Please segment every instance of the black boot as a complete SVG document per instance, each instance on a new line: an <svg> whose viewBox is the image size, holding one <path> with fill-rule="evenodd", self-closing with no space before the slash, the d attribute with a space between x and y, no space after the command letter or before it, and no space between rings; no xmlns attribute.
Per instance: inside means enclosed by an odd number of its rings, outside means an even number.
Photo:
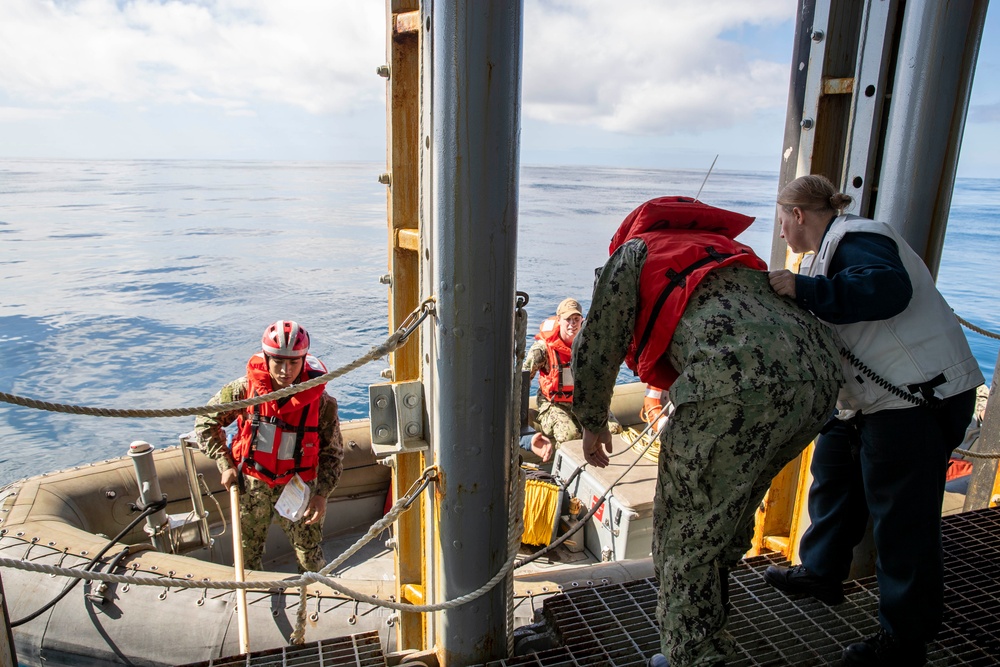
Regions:
<svg viewBox="0 0 1000 667"><path fill-rule="evenodd" d="M843 586L842 582L821 577L810 572L802 564L792 567L768 566L762 576L770 585L786 593L806 595L814 598L829 605L841 604L844 600Z"/></svg>
<svg viewBox="0 0 1000 667"><path fill-rule="evenodd" d="M848 666L868 666L919 667L926 664L926 644L919 642L903 642L895 638L888 632L881 627L877 633L860 642L850 644L843 652L843 665Z"/></svg>
<svg viewBox="0 0 1000 667"><path fill-rule="evenodd" d="M669 661L662 653L656 653L648 658L645 663L645 667L669 667ZM720 661L712 664L710 667L725 667L725 661Z"/></svg>

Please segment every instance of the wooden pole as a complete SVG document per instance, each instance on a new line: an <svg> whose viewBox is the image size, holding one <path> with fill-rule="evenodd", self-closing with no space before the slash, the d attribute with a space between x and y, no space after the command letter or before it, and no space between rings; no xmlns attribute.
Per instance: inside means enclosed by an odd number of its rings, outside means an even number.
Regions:
<svg viewBox="0 0 1000 667"><path fill-rule="evenodd" d="M236 582L245 582L242 538L239 507L239 489L235 483L230 486L231 513L235 578ZM246 655L249 651L249 637L247 612L246 589L237 589L237 604L239 631L240 653Z"/></svg>

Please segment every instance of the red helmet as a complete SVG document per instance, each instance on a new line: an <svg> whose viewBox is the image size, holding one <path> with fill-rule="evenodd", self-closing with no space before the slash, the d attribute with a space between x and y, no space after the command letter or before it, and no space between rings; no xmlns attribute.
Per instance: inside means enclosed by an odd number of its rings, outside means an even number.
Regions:
<svg viewBox="0 0 1000 667"><path fill-rule="evenodd" d="M310 338L306 329L293 321L279 320L270 325L263 334L262 343L263 352L268 356L280 358L301 358L307 355L310 344Z"/></svg>

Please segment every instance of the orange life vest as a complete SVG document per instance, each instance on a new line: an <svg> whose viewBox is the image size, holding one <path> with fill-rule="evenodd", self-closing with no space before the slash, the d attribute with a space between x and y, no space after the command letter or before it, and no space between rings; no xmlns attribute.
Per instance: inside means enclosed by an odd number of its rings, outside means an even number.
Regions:
<svg viewBox="0 0 1000 667"><path fill-rule="evenodd" d="M640 277L635 329L626 356L626 363L644 382L667 390L679 376L665 355L692 292L709 271L731 264L739 263L758 270L766 270L767 266L750 247L735 241L735 237L749 227L755 218L707 205L687 197L661 197L646 202L626 217L614 236L609 249L612 254L624 243L634 238L642 239L647 249L647 255Z"/></svg>
<svg viewBox="0 0 1000 667"><path fill-rule="evenodd" d="M313 480L317 473L319 446L318 426L320 409L320 399L325 389L325 383L279 401L270 401L247 408L238 418L238 430L232 442L232 453L241 471L264 482L271 487L287 483L297 472L305 482ZM273 392L273 386L264 353L257 353L247 363L248 398ZM298 382L302 382L326 373L326 368L318 358L306 356Z"/></svg>
<svg viewBox="0 0 1000 667"><path fill-rule="evenodd" d="M559 319L555 317L550 317L541 324L539 332L534 338L545 342L548 359L548 372L539 375L539 387L542 397L551 402L572 404L574 386L571 365L572 349L561 339L560 332Z"/></svg>
<svg viewBox="0 0 1000 667"><path fill-rule="evenodd" d="M951 457L946 470L946 481L950 481L971 474L972 470L972 463L968 460Z"/></svg>

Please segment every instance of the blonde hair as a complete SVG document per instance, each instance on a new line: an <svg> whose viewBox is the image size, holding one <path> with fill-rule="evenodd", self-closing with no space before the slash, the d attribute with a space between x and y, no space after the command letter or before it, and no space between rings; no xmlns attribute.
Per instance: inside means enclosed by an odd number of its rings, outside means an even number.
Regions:
<svg viewBox="0 0 1000 667"><path fill-rule="evenodd" d="M796 207L806 210L823 211L832 211L839 214L854 201L851 197L838 191L829 179L821 175L807 175L798 178L787 184L780 192L777 199L777 204L783 207L786 212L790 212Z"/></svg>

